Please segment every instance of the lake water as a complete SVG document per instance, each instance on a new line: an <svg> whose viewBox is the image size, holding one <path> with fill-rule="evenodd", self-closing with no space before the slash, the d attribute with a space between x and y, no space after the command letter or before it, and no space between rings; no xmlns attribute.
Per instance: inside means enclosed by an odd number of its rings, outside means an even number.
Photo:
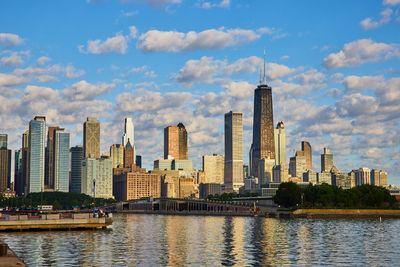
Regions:
<svg viewBox="0 0 400 267"><path fill-rule="evenodd" d="M400 266L400 220L391 219L383 220L347 219L324 220L320 219L285 219L238 217L189 216L114 214L114 222L110 230L80 231L4 232L0 233L0 240L7 243L29 266L149 266L183 266L187 265L202 266L230 265L245 266L274 265L309 265L396 266Z"/></svg>

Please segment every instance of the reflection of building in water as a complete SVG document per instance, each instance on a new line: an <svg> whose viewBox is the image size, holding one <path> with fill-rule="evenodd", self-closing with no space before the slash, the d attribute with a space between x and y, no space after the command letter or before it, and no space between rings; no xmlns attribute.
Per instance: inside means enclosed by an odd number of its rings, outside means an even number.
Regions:
<svg viewBox="0 0 400 267"><path fill-rule="evenodd" d="M310 265L312 264L313 256L313 245L310 231L311 231L310 225L308 224L299 224L297 230L298 241L298 245L296 246L298 249L297 253L298 253L300 258L298 262L297 263L301 265Z"/></svg>
<svg viewBox="0 0 400 267"><path fill-rule="evenodd" d="M166 226L165 230L167 237L167 241L168 257L166 265L171 266L183 266L188 264L187 260L188 254L187 250L188 246L188 241L187 239L189 234L188 231L192 231L194 229L188 229L186 223L189 217L175 216L166 216Z"/></svg>
<svg viewBox="0 0 400 267"><path fill-rule="evenodd" d="M286 235L288 230L285 228L289 225L284 221L272 218L263 219L265 220L262 226L264 235L262 237L262 254L266 255L260 263L262 265L284 265L291 264L287 256L287 251L289 247L288 240Z"/></svg>

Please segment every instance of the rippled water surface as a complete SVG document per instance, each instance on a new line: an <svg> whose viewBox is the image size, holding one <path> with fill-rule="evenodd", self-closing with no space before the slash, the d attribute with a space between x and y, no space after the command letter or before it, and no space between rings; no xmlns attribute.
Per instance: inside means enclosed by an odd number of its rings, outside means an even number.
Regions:
<svg viewBox="0 0 400 267"><path fill-rule="evenodd" d="M189 216L116 214L111 230L82 231L16 232L0 233L0 239L5 242L30 266L126 266L145 265L160 266L207 265L211 266L220 265L256 266L263 265L325 265L390 266L400 266L400 220L372 220L346 219L328 220L306 219L285 219L233 217Z"/></svg>

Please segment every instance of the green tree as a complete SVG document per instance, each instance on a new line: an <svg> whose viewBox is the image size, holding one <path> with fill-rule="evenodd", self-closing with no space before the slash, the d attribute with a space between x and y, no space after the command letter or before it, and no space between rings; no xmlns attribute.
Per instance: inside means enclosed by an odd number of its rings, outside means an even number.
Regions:
<svg viewBox="0 0 400 267"><path fill-rule="evenodd" d="M284 182L286 183L281 183L278 189L274 198L274 202L285 207L293 207L301 203L302 197L302 191L300 187L296 184L292 182Z"/></svg>

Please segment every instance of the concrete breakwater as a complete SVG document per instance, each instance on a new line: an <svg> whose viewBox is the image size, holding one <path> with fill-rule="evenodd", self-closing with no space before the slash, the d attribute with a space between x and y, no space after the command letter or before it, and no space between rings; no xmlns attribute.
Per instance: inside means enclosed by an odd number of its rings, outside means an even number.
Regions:
<svg viewBox="0 0 400 267"><path fill-rule="evenodd" d="M12 230L16 231L31 230L55 230L87 229L106 228L107 226L112 224L112 216L107 216L99 217L92 213L69 213L65 214L50 214L28 215L23 214L9 215L7 214L0 217L0 230Z"/></svg>
<svg viewBox="0 0 400 267"><path fill-rule="evenodd" d="M299 209L292 212L291 217L296 218L377 218L375 219L384 218L400 218L400 210L396 210L372 209Z"/></svg>

